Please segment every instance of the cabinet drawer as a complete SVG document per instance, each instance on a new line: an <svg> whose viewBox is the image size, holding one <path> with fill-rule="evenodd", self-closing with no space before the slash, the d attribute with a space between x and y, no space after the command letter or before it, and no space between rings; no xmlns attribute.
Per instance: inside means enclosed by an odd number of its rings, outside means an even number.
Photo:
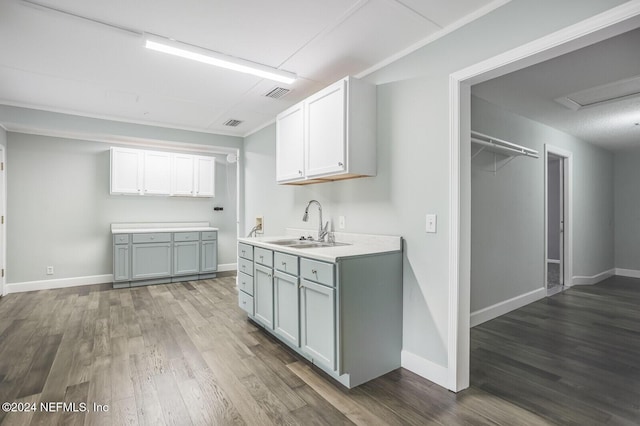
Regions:
<svg viewBox="0 0 640 426"><path fill-rule="evenodd" d="M250 295L241 291L239 293L239 306L250 315L253 316L254 314L254 304L253 297Z"/></svg>
<svg viewBox="0 0 640 426"><path fill-rule="evenodd" d="M252 260L253 260L253 246L241 243L239 243L238 246L238 256L245 259Z"/></svg>
<svg viewBox="0 0 640 426"><path fill-rule="evenodd" d="M253 262L249 260L241 258L239 258L238 261L238 271L252 276L253 274Z"/></svg>
<svg viewBox="0 0 640 426"><path fill-rule="evenodd" d="M273 267L273 253L272 251L257 247L254 247L254 258L255 262L269 267Z"/></svg>
<svg viewBox="0 0 640 426"><path fill-rule="evenodd" d="M330 263L316 261L303 258L300 261L300 276L308 280L329 286L335 286L334 275L334 264Z"/></svg>
<svg viewBox="0 0 640 426"><path fill-rule="evenodd" d="M203 232L201 233L201 237L203 241L214 240L218 239L217 238L217 231L206 231L208 232Z"/></svg>
<svg viewBox="0 0 640 426"><path fill-rule="evenodd" d="M286 254L278 252L275 252L274 257L274 267L278 270L298 277L299 268L298 267L298 257L293 255Z"/></svg>
<svg viewBox="0 0 640 426"><path fill-rule="evenodd" d="M240 290L248 294L253 295L254 291L254 286L253 277L247 274L240 272L238 275L238 286Z"/></svg>
<svg viewBox="0 0 640 426"><path fill-rule="evenodd" d="M164 242L171 242L171 233L143 233L141 234L134 234L132 239L134 244L137 243Z"/></svg>
<svg viewBox="0 0 640 426"><path fill-rule="evenodd" d="M114 244L128 244L129 242L129 235L127 234L116 234L118 235L114 235Z"/></svg>
<svg viewBox="0 0 640 426"><path fill-rule="evenodd" d="M197 232L182 232L178 233L174 233L174 242L194 241L198 241L199 239L199 233Z"/></svg>

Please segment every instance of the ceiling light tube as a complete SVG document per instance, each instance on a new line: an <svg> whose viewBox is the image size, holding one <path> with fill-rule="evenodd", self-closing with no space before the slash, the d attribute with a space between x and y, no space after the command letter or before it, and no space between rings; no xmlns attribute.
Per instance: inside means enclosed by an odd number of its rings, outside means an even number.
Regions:
<svg viewBox="0 0 640 426"><path fill-rule="evenodd" d="M242 59L226 55L201 48L195 46L187 45L172 40L149 36L145 35L145 47L152 50L173 55L211 65L257 76L271 80L287 84L291 84L297 79L297 75L291 72L283 71L264 65L255 63Z"/></svg>

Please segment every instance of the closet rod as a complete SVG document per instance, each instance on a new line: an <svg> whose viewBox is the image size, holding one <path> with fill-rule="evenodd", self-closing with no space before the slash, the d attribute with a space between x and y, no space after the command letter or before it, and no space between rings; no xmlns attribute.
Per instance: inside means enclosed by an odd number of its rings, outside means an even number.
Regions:
<svg viewBox="0 0 640 426"><path fill-rule="evenodd" d="M471 141L473 142L487 147L494 148L510 152L516 154L534 158L539 158L539 154L538 151L509 142L473 131L471 133Z"/></svg>

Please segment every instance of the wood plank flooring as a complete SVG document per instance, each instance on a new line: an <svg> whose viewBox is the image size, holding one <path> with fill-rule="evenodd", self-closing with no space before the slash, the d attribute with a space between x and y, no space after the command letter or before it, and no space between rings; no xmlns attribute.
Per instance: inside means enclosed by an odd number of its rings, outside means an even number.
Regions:
<svg viewBox="0 0 640 426"><path fill-rule="evenodd" d="M471 387L456 395L402 368L352 390L344 389L248 320L236 304L235 277L193 282L115 290L106 285L12 294L0 299L0 402L36 403L38 411L0 413L0 423L8 425L134 425L138 424L215 425L447 425L638 424L640 420L640 280L613 278L601 284L570 289L472 329ZM88 410L43 412L38 405L44 402L86 403Z"/></svg>

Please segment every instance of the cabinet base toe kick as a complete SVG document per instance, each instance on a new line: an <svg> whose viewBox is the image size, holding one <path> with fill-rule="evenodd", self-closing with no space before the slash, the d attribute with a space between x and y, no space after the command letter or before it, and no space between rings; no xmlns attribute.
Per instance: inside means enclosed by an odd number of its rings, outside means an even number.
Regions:
<svg viewBox="0 0 640 426"><path fill-rule="evenodd" d="M184 276L178 276L162 278L144 280L128 281L123 282L119 281L117 282L113 282L113 288L125 288L142 286L160 284L164 284L181 282L194 281L216 278L218 274L214 273L209 273L207 274L203 274Z"/></svg>

